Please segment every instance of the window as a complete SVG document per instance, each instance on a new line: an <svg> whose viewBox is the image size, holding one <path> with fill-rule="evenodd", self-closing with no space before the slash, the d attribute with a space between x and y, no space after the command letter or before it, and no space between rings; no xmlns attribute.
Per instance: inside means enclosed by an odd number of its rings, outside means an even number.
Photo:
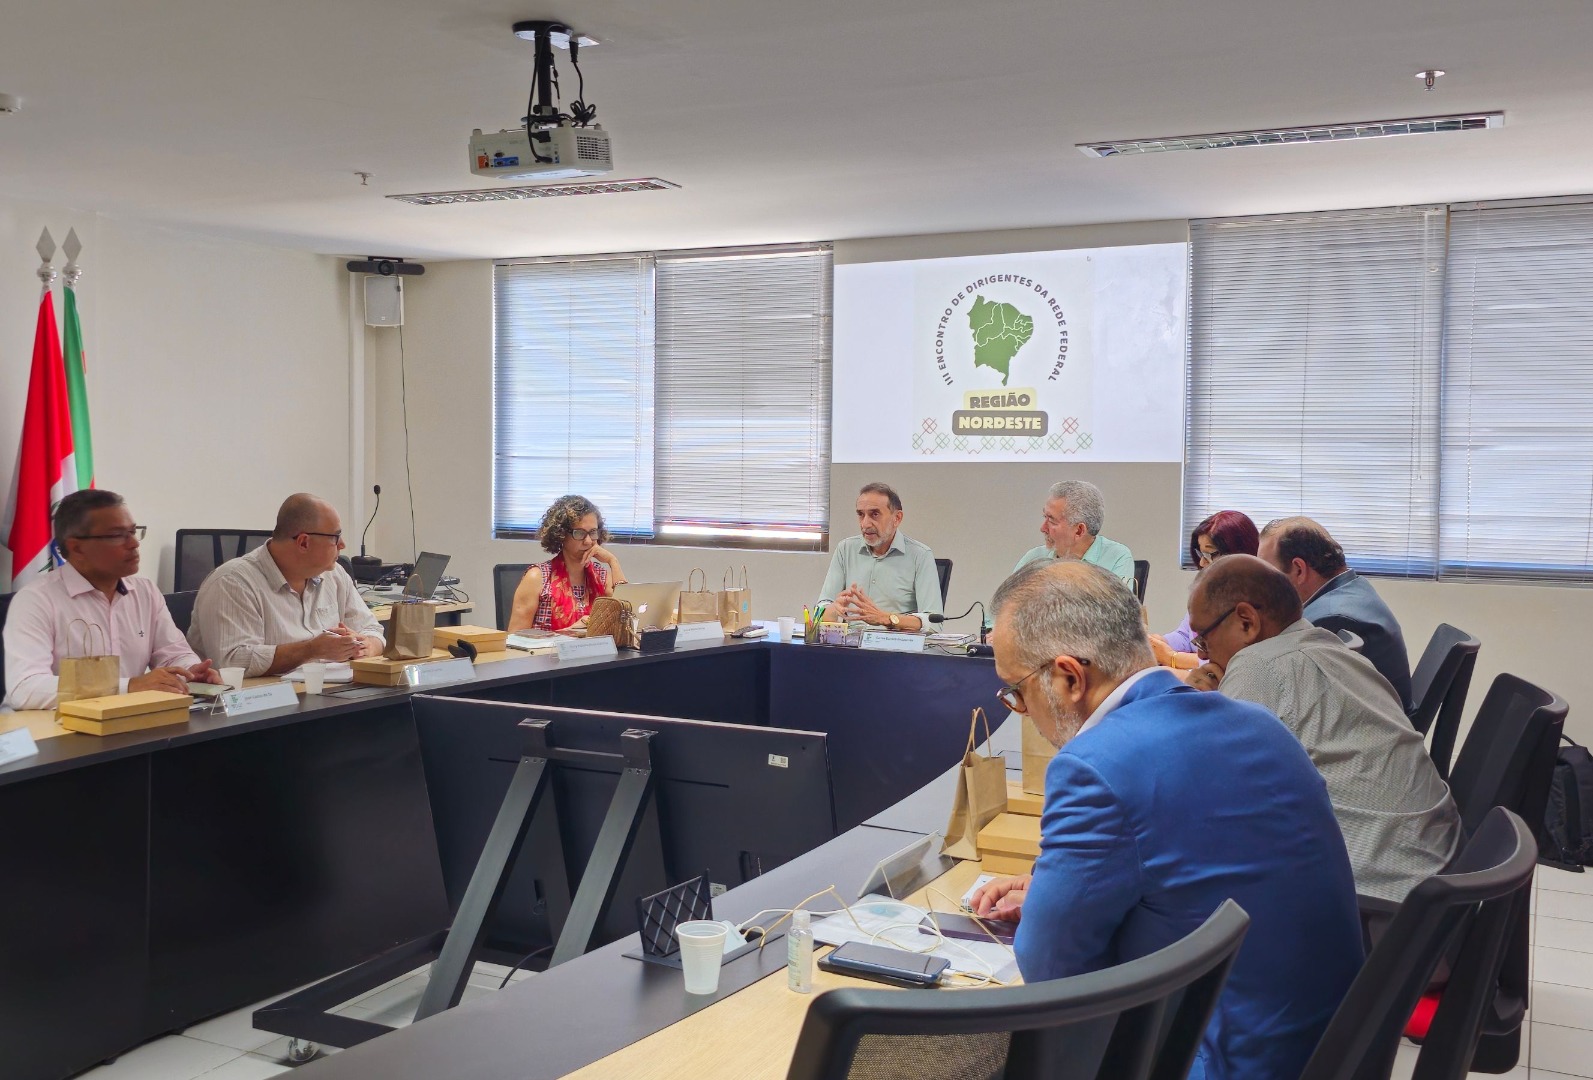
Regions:
<svg viewBox="0 0 1593 1080"><path fill-rule="evenodd" d="M532 538L546 506L562 493L584 493L601 508L611 529L633 542L824 550L828 518L832 259L828 245L500 263L495 273L495 537Z"/></svg>
<svg viewBox="0 0 1593 1080"><path fill-rule="evenodd" d="M1505 578L1586 583L1593 579L1593 204L1537 204L1457 209L1452 213L1443 396L1441 532L1442 576L1461 579Z"/></svg>
<svg viewBox="0 0 1593 1080"><path fill-rule="evenodd" d="M648 538L654 531L652 475L654 469L652 267L649 259L631 258L499 264L495 269L494 488L494 532L497 537L534 537L546 508L561 495L583 494L600 507L609 530L626 538Z"/></svg>
<svg viewBox="0 0 1593 1080"><path fill-rule="evenodd" d="M1430 576L1436 568L1437 447L1445 218L1442 207L1416 207L1195 222L1191 228L1191 305L1184 492L1185 535L1216 509L1242 509L1260 525L1275 517L1303 514L1320 520L1344 546L1354 567L1375 572Z"/></svg>

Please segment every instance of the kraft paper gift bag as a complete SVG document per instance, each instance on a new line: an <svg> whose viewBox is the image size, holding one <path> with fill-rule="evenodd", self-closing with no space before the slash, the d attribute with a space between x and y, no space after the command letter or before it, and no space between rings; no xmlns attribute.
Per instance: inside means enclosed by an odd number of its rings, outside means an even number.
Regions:
<svg viewBox="0 0 1593 1080"><path fill-rule="evenodd" d="M640 649L640 636L632 605L628 602L612 597L599 597L594 600L587 624L587 638L609 636L613 638L617 648Z"/></svg>
<svg viewBox="0 0 1593 1080"><path fill-rule="evenodd" d="M1043 795L1045 791L1045 775L1050 762L1057 752L1057 748L1041 734L1030 717L1025 715L1021 717L1022 725L1022 788L1026 793Z"/></svg>
<svg viewBox="0 0 1593 1080"><path fill-rule="evenodd" d="M422 602L397 602L392 605L386 631L387 644L383 654L385 658L394 660L425 659L431 656L434 646L435 606Z"/></svg>
<svg viewBox="0 0 1593 1080"><path fill-rule="evenodd" d="M728 633L750 626L752 622L750 613L751 601L751 591L748 581L747 568L743 565L740 586L735 585L734 568L726 571L723 590L718 594L718 617L724 629Z"/></svg>
<svg viewBox="0 0 1593 1080"><path fill-rule="evenodd" d="M678 623L699 622L710 622L719 620L719 601L717 593L707 589L705 571L700 568L694 568L688 576L686 587L680 594L678 617ZM702 575L702 586L700 590L693 590L692 585L695 575Z"/></svg>
<svg viewBox="0 0 1593 1080"><path fill-rule="evenodd" d="M75 620L69 625L68 651L83 654L61 658L58 665L58 703L118 694L120 687L120 664L118 656L93 654L96 647L103 654L106 647L104 632L100 627L81 620ZM81 637L74 632L81 631Z"/></svg>
<svg viewBox="0 0 1593 1080"><path fill-rule="evenodd" d="M1000 754L990 753L990 732L988 720L982 708L974 708L967 747L960 771L959 782L942 849L943 853L959 859L979 859L977 840L979 831L1007 809L1007 789L1005 763ZM980 721L984 723L986 756L978 753L977 730Z"/></svg>

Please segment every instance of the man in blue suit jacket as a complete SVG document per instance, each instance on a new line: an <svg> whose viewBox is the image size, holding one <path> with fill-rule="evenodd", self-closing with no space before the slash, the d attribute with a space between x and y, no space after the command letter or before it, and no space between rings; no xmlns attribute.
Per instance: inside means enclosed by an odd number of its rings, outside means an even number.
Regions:
<svg viewBox="0 0 1593 1080"><path fill-rule="evenodd" d="M1397 619L1369 582L1347 567L1342 548L1320 524L1306 517L1275 519L1261 530L1258 555L1287 575L1304 605L1304 618L1324 630L1350 630L1365 641L1361 652L1393 687L1403 710L1408 713L1412 707L1411 673L1406 645Z"/></svg>
<svg viewBox="0 0 1593 1080"><path fill-rule="evenodd" d="M1090 972L1145 956L1193 932L1229 897L1248 913L1252 922L1204 1038L1192 1076L1221 1080L1291 1080L1298 1076L1361 964L1362 946L1351 867L1324 783L1297 739L1266 709L1188 688L1172 674L1155 667L1134 594L1101 569L1076 561L1029 566L1008 579L996 594L994 642L997 673L1009 682L1003 699L1061 749L1047 770L1040 853L1032 876L994 881L973 897L976 912L1021 920L1015 946L1023 978L1031 982Z"/></svg>

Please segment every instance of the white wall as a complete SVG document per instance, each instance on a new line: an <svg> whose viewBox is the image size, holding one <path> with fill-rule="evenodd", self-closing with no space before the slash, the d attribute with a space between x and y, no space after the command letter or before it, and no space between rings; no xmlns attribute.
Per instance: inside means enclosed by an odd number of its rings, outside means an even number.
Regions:
<svg viewBox="0 0 1593 1080"><path fill-rule="evenodd" d="M1043 489L1064 475L1090 480L1104 488L1108 508L1105 532L1153 563L1147 604L1153 628L1168 629L1177 624L1192 575L1174 569L1181 546L1181 468L1167 465L938 464L832 467L831 528L836 537L855 529L852 503L859 485L881 479L898 488L907 508L903 529L955 563L947 610L954 613L988 597L1022 552L1036 542ZM481 621L492 621L491 568L494 563L539 561L543 554L533 542L491 540L491 263L431 264L425 276L410 283L405 301L411 450L419 547L452 553L451 568L480 602ZM1381 580L1375 583L1402 621L1415 661L1437 623L1451 621L1483 639L1471 702L1473 709L1496 673L1508 670L1557 691L1573 705L1568 726L1578 739L1593 738L1593 709L1577 710L1577 702L1593 702L1593 667L1583 662L1579 629L1593 617L1593 590ZM816 596L829 556L622 545L618 551L632 580L675 580L702 565L716 583L726 566L748 565L759 617L794 613ZM837 242L836 262L932 257L1184 240L1188 229L1182 221ZM395 331L380 331L373 357L376 398L377 481L385 486L383 518L375 531L383 555L407 555L410 549L404 483Z"/></svg>
<svg viewBox="0 0 1593 1080"><path fill-rule="evenodd" d="M226 241L72 210L0 201L0 489L9 493L20 432L39 292L33 246L46 225L59 243L73 226L84 244L78 293L84 325L98 486L123 493L138 521L148 526L142 573L170 587L174 535L177 528L270 527L281 498L297 490L316 491L346 510L350 462L346 271L331 257ZM0 571L9 582L9 555L0 548Z"/></svg>

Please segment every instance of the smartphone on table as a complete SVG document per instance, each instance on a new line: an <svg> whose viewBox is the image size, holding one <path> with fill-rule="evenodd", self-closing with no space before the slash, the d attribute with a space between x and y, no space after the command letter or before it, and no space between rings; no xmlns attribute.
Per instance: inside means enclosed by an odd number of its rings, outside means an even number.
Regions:
<svg viewBox="0 0 1593 1080"><path fill-rule="evenodd" d="M855 942L847 942L816 962L821 969L840 974L911 988L934 988L939 986L942 975L950 965L949 961L940 957L909 952L904 950Z"/></svg>

